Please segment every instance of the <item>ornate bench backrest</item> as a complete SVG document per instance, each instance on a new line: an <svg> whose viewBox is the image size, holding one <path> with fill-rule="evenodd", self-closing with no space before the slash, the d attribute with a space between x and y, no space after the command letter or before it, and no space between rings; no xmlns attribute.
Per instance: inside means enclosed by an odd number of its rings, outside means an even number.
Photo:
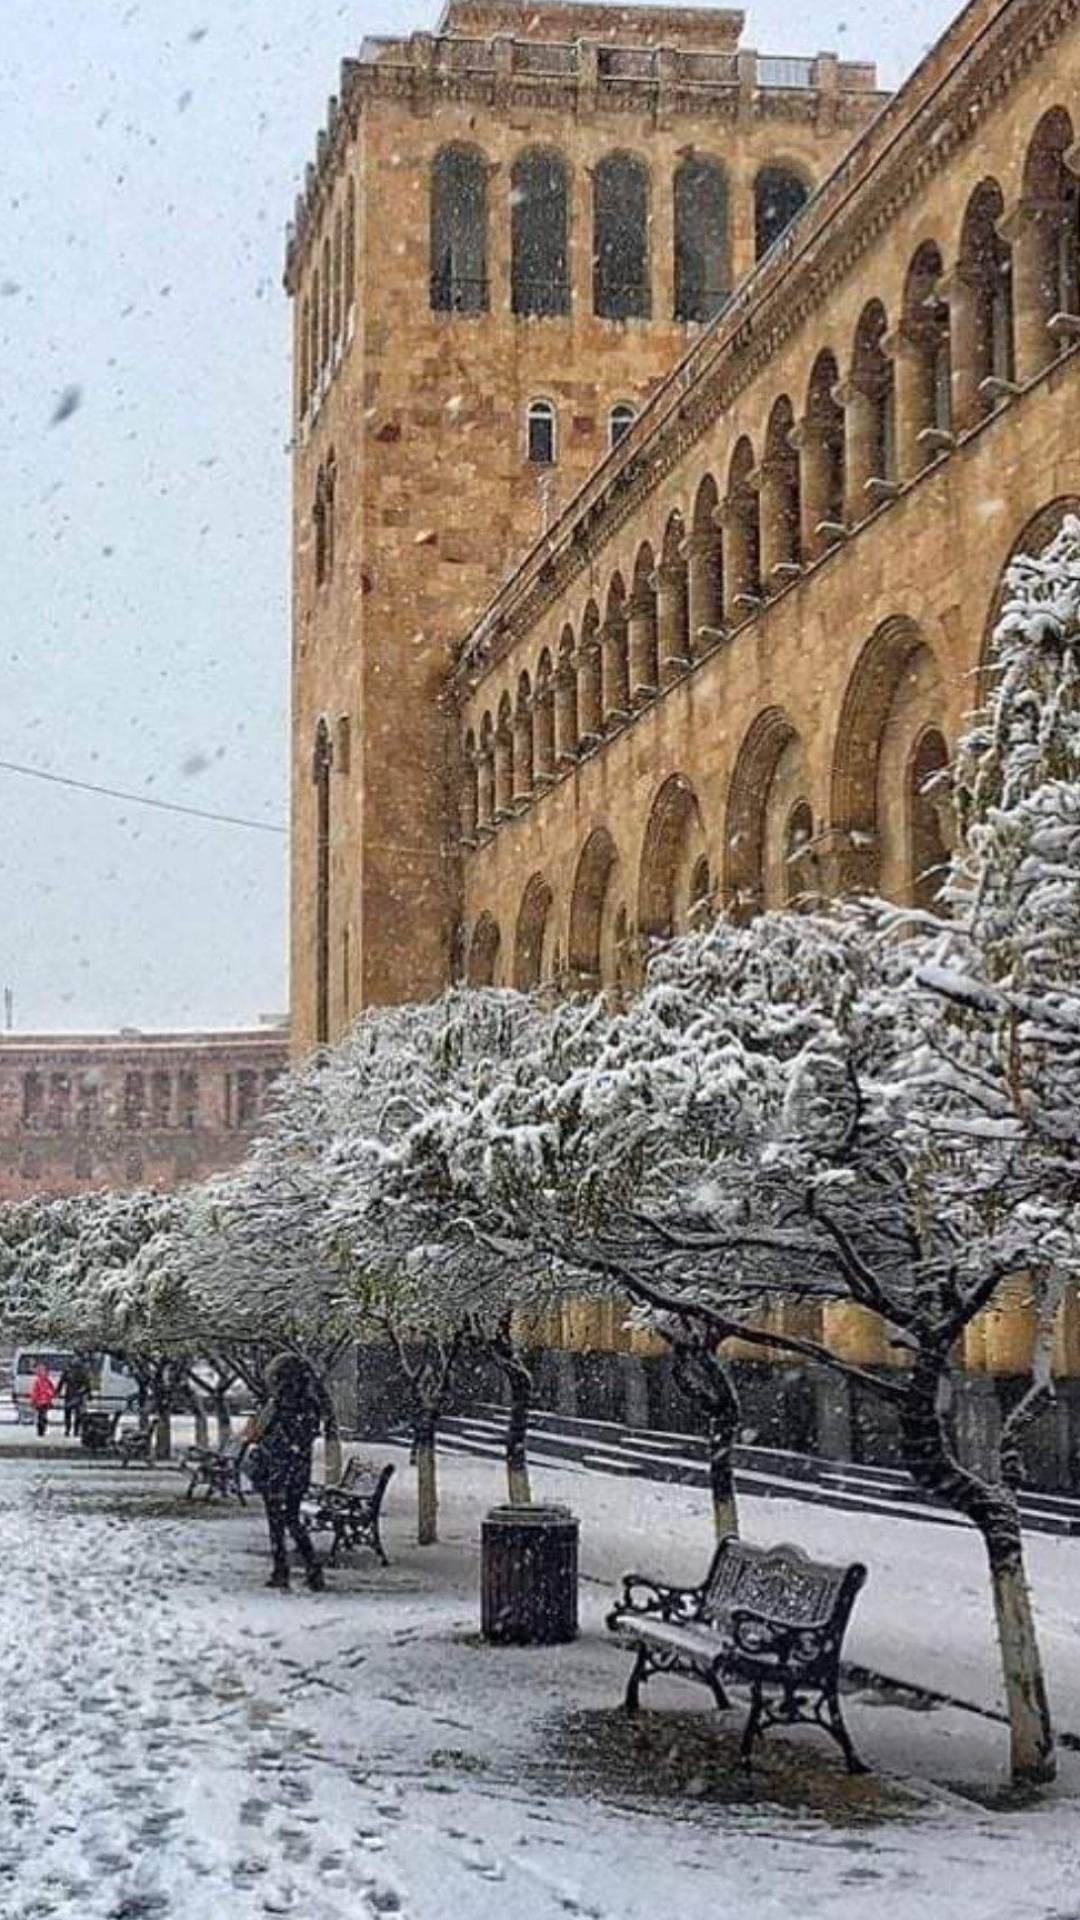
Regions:
<svg viewBox="0 0 1080 1920"><path fill-rule="evenodd" d="M364 1500L370 1504L374 1503L394 1470L392 1466L381 1467L371 1462L353 1458L349 1462L340 1482L340 1489L356 1498Z"/></svg>
<svg viewBox="0 0 1080 1920"><path fill-rule="evenodd" d="M720 1543L703 1591L700 1618L720 1625L738 1608L780 1624L803 1628L824 1626L840 1613L844 1619L863 1576L861 1568L849 1595L847 1591L853 1569L812 1561L799 1548L786 1544L769 1549L750 1546L731 1538Z"/></svg>

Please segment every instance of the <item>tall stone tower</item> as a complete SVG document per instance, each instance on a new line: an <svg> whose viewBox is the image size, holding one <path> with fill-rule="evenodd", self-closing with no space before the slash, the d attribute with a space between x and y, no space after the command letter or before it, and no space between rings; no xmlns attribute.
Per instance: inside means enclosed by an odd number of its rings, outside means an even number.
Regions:
<svg viewBox="0 0 1080 1920"><path fill-rule="evenodd" d="M286 285L295 309L292 722L292 1036L300 1049L338 1034L362 1006L435 995L455 971L458 872L448 677L455 641L611 444L656 383L773 242L880 102L873 66L816 58L769 58L739 46L743 15L727 10L504 0L450 0L436 33L369 41L346 63L289 236Z"/></svg>

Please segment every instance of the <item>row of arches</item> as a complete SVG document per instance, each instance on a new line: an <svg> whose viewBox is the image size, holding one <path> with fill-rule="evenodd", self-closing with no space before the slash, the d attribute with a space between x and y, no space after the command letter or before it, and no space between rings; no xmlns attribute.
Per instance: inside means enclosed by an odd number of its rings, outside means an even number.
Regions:
<svg viewBox="0 0 1080 1920"><path fill-rule="evenodd" d="M536 871L526 881L504 946L503 930L490 911L479 915L467 943L466 972L471 985L509 984L526 991L547 984L571 991L634 987L651 944L706 921L720 906L742 918L764 908L792 906L854 887L879 889L915 907L934 904L948 860L948 800L941 778L947 766L941 682L932 652L913 622L896 618L882 624L859 657L840 711L827 796L815 795L802 739L792 716L776 706L761 711L747 729L733 766L720 819L709 821L693 782L679 771L664 779L651 805L636 861L628 861L609 825L595 824L580 847L562 901L547 873Z"/></svg>
<svg viewBox="0 0 1080 1920"><path fill-rule="evenodd" d="M562 315L571 312L570 232L571 170L558 149L534 148L517 155L509 169L510 309L518 315ZM592 170L592 311L614 321L652 316L651 232L654 184L650 166L634 153L605 154ZM430 305L437 312L477 313L489 309L489 185L492 163L475 147L454 145L439 149L432 162L430 196ZM732 290L730 194L726 169L712 156L689 152L672 174L674 318L705 323L722 309ZM800 170L774 163L760 169L753 186L755 242L758 258L767 252L809 196L810 184Z"/></svg>
<svg viewBox="0 0 1080 1920"><path fill-rule="evenodd" d="M345 340L355 305L356 261L356 195L354 179L349 176L335 208L326 217L326 231L311 274L310 291L301 303L299 322L298 359L298 408L302 419L321 396L322 386Z"/></svg>
<svg viewBox="0 0 1080 1920"><path fill-rule="evenodd" d="M1008 218L998 182L986 179L972 192L961 222L958 257L947 272L942 247L932 238L921 243L906 268L898 310L891 314L877 297L866 303L847 346L819 350L799 404L786 392L772 402L759 443L741 434L720 477L704 473L686 510L674 507L654 539L641 540L629 574L620 568L502 694L463 740L461 820L466 839L484 834L625 722L698 658L754 614L951 447L1080 337L1080 190L1071 169L1072 121L1057 107L1042 117L1027 152L1022 202Z"/></svg>

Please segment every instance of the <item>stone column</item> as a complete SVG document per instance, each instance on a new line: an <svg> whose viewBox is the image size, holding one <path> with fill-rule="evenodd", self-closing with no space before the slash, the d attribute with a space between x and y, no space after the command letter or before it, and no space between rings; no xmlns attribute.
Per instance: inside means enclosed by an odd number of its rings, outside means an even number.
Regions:
<svg viewBox="0 0 1080 1920"><path fill-rule="evenodd" d="M571 291L571 311L583 315L593 313L593 169L585 164L578 164L573 170L570 195L568 250L568 262Z"/></svg>
<svg viewBox="0 0 1080 1920"><path fill-rule="evenodd" d="M926 325L905 323L887 341L894 363L894 393L897 479L904 482L916 476L927 463L931 451L918 437L934 425L934 400L929 349L930 339Z"/></svg>
<svg viewBox="0 0 1080 1920"><path fill-rule="evenodd" d="M667 685L690 665L691 652L688 628L688 579L686 566L678 561L660 565L657 574L657 608L659 667L661 685Z"/></svg>
<svg viewBox="0 0 1080 1920"><path fill-rule="evenodd" d="M507 817L512 810L514 782L513 755L513 737L511 728L505 724L497 728L494 741L494 803L493 820L497 823Z"/></svg>
<svg viewBox="0 0 1080 1920"><path fill-rule="evenodd" d="M655 596L649 590L636 595L630 604L628 626L629 648L629 688L631 701L634 706L643 704L654 697L658 688L658 658L657 609Z"/></svg>
<svg viewBox="0 0 1080 1920"><path fill-rule="evenodd" d="M597 637L583 643L579 652L578 702L579 741L582 746L595 744L601 737L603 730L603 693L600 643Z"/></svg>
<svg viewBox="0 0 1080 1920"><path fill-rule="evenodd" d="M557 767L564 768L576 762L578 747L578 679L572 662L564 658L556 669L554 705L555 757Z"/></svg>
<svg viewBox="0 0 1080 1920"><path fill-rule="evenodd" d="M869 394L853 380L847 380L834 389L834 396L844 410L845 458L845 517L849 526L855 526L867 517L872 504L866 490L867 483L872 477L875 449L875 415L874 404Z"/></svg>
<svg viewBox="0 0 1080 1920"><path fill-rule="evenodd" d="M744 620L752 610L752 603L758 596L758 582L756 578L750 516L753 504L745 498L728 497L718 510L723 536L723 627L730 628Z"/></svg>
<svg viewBox="0 0 1080 1920"><path fill-rule="evenodd" d="M687 543L688 557L688 582L687 587L690 658L698 658L713 643L701 630L706 628L711 636L718 634L723 623L721 545L719 531L698 530L690 535Z"/></svg>
<svg viewBox="0 0 1080 1920"><path fill-rule="evenodd" d="M961 265L939 283L939 290L949 306L951 357L951 410L954 432L960 434L975 426L982 418L985 409L978 390L981 373L979 334L982 323L980 282L977 273Z"/></svg>
<svg viewBox="0 0 1080 1920"><path fill-rule="evenodd" d="M1061 210L1057 202L1027 198L996 223L999 235L1011 245L1016 379L1022 384L1036 377L1056 356L1057 346L1047 324L1059 306L1059 234Z"/></svg>
<svg viewBox="0 0 1080 1920"><path fill-rule="evenodd" d="M556 699L552 685L549 681L534 696L533 733L533 785L537 788L546 788L554 780L556 751L555 747Z"/></svg>
<svg viewBox="0 0 1080 1920"><path fill-rule="evenodd" d="M829 520L831 512L830 489L830 472L828 451L819 423L807 416L792 430L791 439L800 456L800 490L801 550L804 563L812 562L831 546L839 536L822 534L818 529Z"/></svg>
<svg viewBox="0 0 1080 1920"><path fill-rule="evenodd" d="M512 776L512 800L515 807L527 801L532 795L534 780L533 710L530 705L516 711L513 724Z"/></svg>
<svg viewBox="0 0 1080 1920"><path fill-rule="evenodd" d="M653 170L649 207L650 220L648 257L651 280L651 315L662 324L670 324L674 314L674 233L673 172L669 167L658 166ZM659 49L658 58L662 61L669 50Z"/></svg>
<svg viewBox="0 0 1080 1920"><path fill-rule="evenodd" d="M628 717L630 708L626 618L620 614L608 619L601 631L602 671L602 727L612 729L622 725Z"/></svg>
<svg viewBox="0 0 1080 1920"><path fill-rule="evenodd" d="M494 760L491 748L480 750L477 757L477 829L479 833L490 832L494 818L494 801L495 787Z"/></svg>
<svg viewBox="0 0 1080 1920"><path fill-rule="evenodd" d="M792 503L793 488L790 464L783 456L774 456L764 461L759 471L760 525L760 576L767 590L777 591L801 571L796 558L796 539L799 530L793 525L789 509Z"/></svg>
<svg viewBox="0 0 1080 1920"><path fill-rule="evenodd" d="M479 778L478 761L475 755L468 755L465 759L459 803L461 838L467 845L475 841L478 822L478 790Z"/></svg>

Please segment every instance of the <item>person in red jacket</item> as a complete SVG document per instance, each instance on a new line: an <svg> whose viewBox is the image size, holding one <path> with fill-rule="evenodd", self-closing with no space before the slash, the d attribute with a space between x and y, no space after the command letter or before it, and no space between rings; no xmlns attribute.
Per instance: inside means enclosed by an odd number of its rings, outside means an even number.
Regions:
<svg viewBox="0 0 1080 1920"><path fill-rule="evenodd" d="M30 1404L36 1415L38 1436L43 1436L47 1433L49 1411L56 1397L57 1389L49 1374L44 1362L39 1362L32 1379L29 1394Z"/></svg>

